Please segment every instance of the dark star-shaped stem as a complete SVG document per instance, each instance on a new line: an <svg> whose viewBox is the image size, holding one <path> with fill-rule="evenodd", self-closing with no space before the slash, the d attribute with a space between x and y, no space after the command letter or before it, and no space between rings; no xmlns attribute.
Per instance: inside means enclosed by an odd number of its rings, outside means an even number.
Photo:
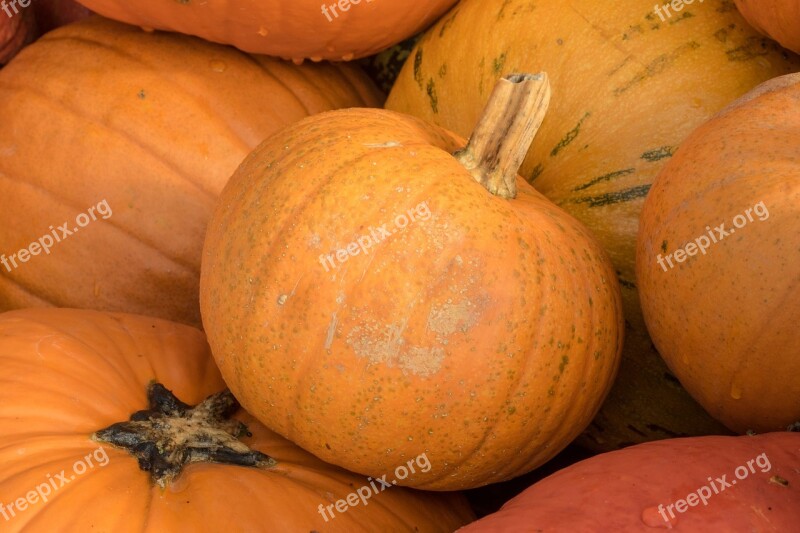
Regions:
<svg viewBox="0 0 800 533"><path fill-rule="evenodd" d="M238 439L243 436L251 436L245 424L230 418L240 406L228 389L213 395L194 407L181 402L174 394L159 383L151 382L147 390L149 409L135 412L127 422L116 423L93 434L93 440L109 444L127 451L137 459L141 469L150 473L152 481L163 488L180 475L184 465L191 463L213 463L262 468L270 468L277 464L275 460L260 452L252 450Z"/></svg>

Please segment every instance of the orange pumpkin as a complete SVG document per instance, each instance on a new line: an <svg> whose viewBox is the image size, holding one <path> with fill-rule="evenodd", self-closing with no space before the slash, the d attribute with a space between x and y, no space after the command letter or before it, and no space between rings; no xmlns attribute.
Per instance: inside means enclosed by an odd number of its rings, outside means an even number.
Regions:
<svg viewBox="0 0 800 533"><path fill-rule="evenodd" d="M464 146L463 140L419 120L389 111L358 109L324 113L296 123L259 146L238 169L223 192L208 231L201 273L201 309L211 348L228 385L243 405L266 425L323 459L374 477L426 451L434 470L409 476L402 484L420 488L447 490L482 485L520 475L547 461L577 436L595 414L615 375L623 335L618 285L608 259L586 229L517 177L516 169L529 144L508 133L536 131L508 122L529 116L513 106L493 105L458 161L451 153ZM514 78L497 88L500 97L517 84L523 90L538 80Z"/></svg>
<svg viewBox="0 0 800 533"><path fill-rule="evenodd" d="M800 3L796 0L735 0L738 9L751 25L766 35L777 41L783 46L796 52L800 53Z"/></svg>
<svg viewBox="0 0 800 533"><path fill-rule="evenodd" d="M198 297L200 254L207 220L226 180L253 147L283 126L316 112L347 106L376 105L380 102L374 87L355 66L325 64L297 66L183 36L161 33L148 34L138 29L96 17L52 32L32 45L0 72L0 257L0 310L49 305L132 312L166 318L195 325L200 324Z"/></svg>
<svg viewBox="0 0 800 533"><path fill-rule="evenodd" d="M16 5L13 7L7 3L0 12L0 66L8 62L26 44L34 38L35 22L31 11Z"/></svg>
<svg viewBox="0 0 800 533"><path fill-rule="evenodd" d="M414 115L466 136L471 131L495 81L505 70L547 70L557 98L520 172L546 196L590 228L610 254L621 281L627 329L619 380L581 443L598 451L653 439L722 432L726 429L706 414L681 387L652 346L641 314L634 272L637 221L643 200L656 174L692 129L759 83L779 75L800 70L799 60L752 30L726 0L708 0L683 6L682 11L663 23L650 4L635 0L462 0L453 11L426 32L403 69L386 105L390 109Z"/></svg>
<svg viewBox="0 0 800 533"><path fill-rule="evenodd" d="M296 0L288 1L268 0L237 0L226 2L213 1L203 2L164 0L138 0L133 8L127 0L79 0L85 6L107 17L143 27L174 31L199 36L213 42L233 45L248 52L272 55L301 62L305 57L317 61L324 59L348 61L377 53L424 29L446 11L457 0L427 0L423 2L400 0Z"/></svg>
<svg viewBox="0 0 800 533"><path fill-rule="evenodd" d="M778 78L760 86L694 131L659 175L643 208L637 251L637 273L645 319L657 348L689 392L714 416L737 432L778 430L800 420L800 333L795 324L800 314L800 265L797 254L800 249L800 160L798 156L798 133L800 129L800 73Z"/></svg>
<svg viewBox="0 0 800 533"><path fill-rule="evenodd" d="M574 532L581 533L667 530L682 533L713 531L791 532L797 530L800 512L800 434L784 432L754 436L730 437L715 436L666 440L648 443L597 456L568 467L535 484L510 501L498 512L459 530L460 533L514 533L519 531Z"/></svg>
<svg viewBox="0 0 800 533"><path fill-rule="evenodd" d="M428 494L391 486L331 515L327 506L370 484L368 480L326 464L274 434L240 410L230 394L215 394L225 388L201 332L190 327L146 317L79 310L42 309L13 311L0 315L0 452L0 523L5 531L113 531L118 533L149 531L404 531L449 532L473 518L461 496ZM111 442L136 442L136 456ZM198 410L177 400L203 404ZM183 441L176 445L170 431Z"/></svg>

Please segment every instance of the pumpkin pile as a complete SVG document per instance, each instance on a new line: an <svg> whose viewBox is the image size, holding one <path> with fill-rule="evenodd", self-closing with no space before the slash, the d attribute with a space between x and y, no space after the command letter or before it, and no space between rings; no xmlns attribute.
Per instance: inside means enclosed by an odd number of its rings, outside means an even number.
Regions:
<svg viewBox="0 0 800 533"><path fill-rule="evenodd" d="M11 0L0 4L0 524L7 531L480 532L557 531L792 531L800 521L800 337L793 325L800 317L800 56L800 10L793 0L711 0L647 6L633 0L436 0L338 0L334 2Z"/></svg>

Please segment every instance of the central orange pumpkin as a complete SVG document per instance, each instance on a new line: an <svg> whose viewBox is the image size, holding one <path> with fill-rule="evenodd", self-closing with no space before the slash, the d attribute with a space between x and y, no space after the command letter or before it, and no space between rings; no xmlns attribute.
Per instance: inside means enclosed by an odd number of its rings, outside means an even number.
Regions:
<svg viewBox="0 0 800 533"><path fill-rule="evenodd" d="M375 477L386 474L424 452L433 466L430 472L413 474L398 484L441 490L478 486L520 475L550 459L589 423L609 389L619 361L622 339L621 297L611 263L586 229L516 176L516 166L489 149L487 158L509 173L466 169L486 161L477 147L452 155L464 142L445 131L414 118L383 110L356 109L313 116L268 139L244 161L224 190L207 235L201 272L201 312L212 350L229 387L246 408L268 426L326 461ZM473 140L516 129L502 124L477 129ZM501 138L501 146L523 145L520 161L528 145ZM509 108L504 117L518 115Z"/></svg>

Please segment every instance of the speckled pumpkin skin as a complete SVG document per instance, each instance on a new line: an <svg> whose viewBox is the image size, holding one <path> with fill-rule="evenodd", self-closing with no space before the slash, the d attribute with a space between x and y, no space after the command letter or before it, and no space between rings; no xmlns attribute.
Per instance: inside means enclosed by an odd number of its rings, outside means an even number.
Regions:
<svg viewBox="0 0 800 533"><path fill-rule="evenodd" d="M645 319L657 348L685 387L710 413L736 432L781 430L800 419L800 329L796 326L800 313L800 159L797 147L800 136L800 74L779 77L757 88L697 130L684 143L654 183L643 210L637 249L637 273ZM724 222L723 232L734 232L690 257L670 268L664 257ZM752 222L745 214L750 207ZM665 267L658 264L659 254Z"/></svg>
<svg viewBox="0 0 800 533"><path fill-rule="evenodd" d="M754 436L730 437L716 436L676 439L648 443L593 457L564 469L537 483L510 501L498 512L461 529L458 533L516 533L522 530L530 531L583 533L669 531L679 533L694 533L706 531L778 533L796 531L800 518L800 434L784 432ZM687 506L667 508L682 499ZM699 489L706 497L706 506L696 493ZM696 499L686 503L687 496L693 493Z"/></svg>
<svg viewBox="0 0 800 533"><path fill-rule="evenodd" d="M757 29L777 41L783 46L796 52L800 53L800 3L796 0L734 0L739 10L749 23Z"/></svg>
<svg viewBox="0 0 800 533"><path fill-rule="evenodd" d="M432 465L430 472L411 475L402 485L441 490L478 486L520 475L554 456L588 424L609 389L618 364L623 334L619 291L611 264L587 230L520 179L518 198L509 201L489 194L450 154L465 142L416 119L381 110L350 110L319 115L303 121L266 141L243 163L224 190L208 232L201 272L201 312L212 350L233 393L265 424L323 459L357 472L379 477L425 451ZM384 224L391 231L397 216L424 202L430 213L367 250L325 270L320 259Z"/></svg>
<svg viewBox="0 0 800 533"><path fill-rule="evenodd" d="M367 479L325 463L272 432L241 410L233 417L247 424L251 434L242 439L249 448L271 455L279 464L266 470L210 463L190 464L164 489L153 485L149 475L127 451L93 441L89 435L148 407L146 388L151 379L163 384L192 406L225 388L202 332L188 326L142 316L82 310L48 308L19 310L0 314L0 434L0 503L4 504L0 518L4 532L50 531L135 533L172 531L272 533L276 531L319 531L343 533L389 531L450 532L474 518L465 500L459 494L427 494L397 487L372 496L367 505L359 504L325 521L317 506L334 503L367 483ZM106 464L95 461L65 487L57 476L62 470L68 474L88 454L99 452L101 445L106 454ZM51 491L46 502L37 497L26 508L8 506L49 480L51 476L59 489Z"/></svg>
<svg viewBox="0 0 800 533"><path fill-rule="evenodd" d="M551 80L554 101L520 172L538 190L589 227L612 258L621 282L626 322L626 341L619 378L581 444L600 452L652 439L725 432L681 387L652 346L641 312L634 274L636 232L642 203L655 176L688 133L736 98L769 78L800 70L800 61L749 27L729 0L696 1L664 23L653 11L654 2L626 0L464 0L427 32L410 56L387 102L386 108L418 116L462 135L469 135L497 79L510 71L547 72Z"/></svg>

